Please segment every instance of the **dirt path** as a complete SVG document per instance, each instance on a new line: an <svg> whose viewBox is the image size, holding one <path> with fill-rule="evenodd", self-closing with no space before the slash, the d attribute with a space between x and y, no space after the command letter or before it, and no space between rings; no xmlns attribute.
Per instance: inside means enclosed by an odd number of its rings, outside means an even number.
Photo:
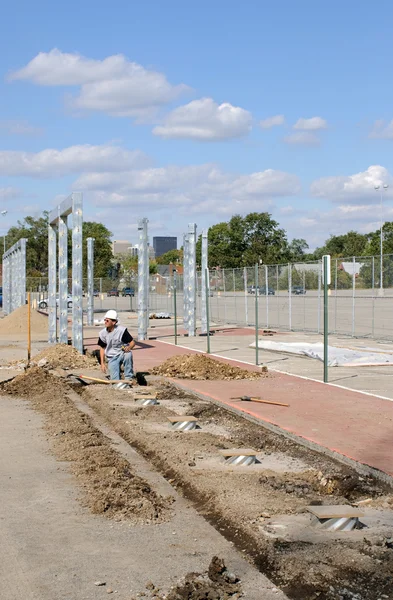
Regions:
<svg viewBox="0 0 393 600"><path fill-rule="evenodd" d="M78 503L79 489L74 478L68 473L68 463L58 463L49 452L49 445L42 427L42 416L31 409L28 402L12 397L0 396L0 503L1 509L0 530L0 576L1 586L0 597L9 600L94 600L108 597L106 592L113 590L119 600L127 600L144 590L147 582L152 581L163 589L190 571L206 571L214 553L224 558L228 567L242 579L243 588L249 600L267 600L285 598L280 592L272 591L273 585L245 561L222 536L180 498L174 490L176 511L172 519L164 523L145 525L131 525L125 521L118 522L94 515ZM106 586L95 586L97 581L106 582ZM141 466L139 456L134 467ZM146 466L143 477L150 469Z"/></svg>

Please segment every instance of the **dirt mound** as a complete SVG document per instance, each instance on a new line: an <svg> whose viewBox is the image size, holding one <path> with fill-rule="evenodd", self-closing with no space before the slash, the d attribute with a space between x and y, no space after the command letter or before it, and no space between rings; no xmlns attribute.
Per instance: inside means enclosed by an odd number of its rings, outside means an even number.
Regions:
<svg viewBox="0 0 393 600"><path fill-rule="evenodd" d="M28 309L27 305L23 305L8 315L4 318L0 320L0 333L5 334L26 333L27 337L28 315ZM47 334L48 330L48 318L34 310L31 310L31 334Z"/></svg>
<svg viewBox="0 0 393 600"><path fill-rule="evenodd" d="M200 380L223 380L258 379L266 376L267 368L263 367L262 372L256 372L229 365L225 363L211 358L202 354L186 354L171 357L159 366L151 370L152 374L185 379Z"/></svg>
<svg viewBox="0 0 393 600"><path fill-rule="evenodd" d="M40 367L34 366L22 374L16 376L13 380L2 385L0 387L5 393L25 397L29 397L38 396L43 393L52 393L57 394L59 389L59 379Z"/></svg>
<svg viewBox="0 0 393 600"><path fill-rule="evenodd" d="M44 365L50 368L59 368L68 369L88 367L97 367L97 361L92 355L82 355L73 347L66 344L57 344L57 345L46 348L33 357L33 361L37 363L42 360L46 360L48 362Z"/></svg>
<svg viewBox="0 0 393 600"><path fill-rule="evenodd" d="M171 588L167 594L162 593L154 584L149 582L146 587L149 591L149 596L144 593L142 595L148 598L159 600L199 600L203 599L216 600L234 600L243 598L244 596L241 589L240 580L232 573L228 571L223 560L217 557L213 557L206 573L189 573L184 578Z"/></svg>
<svg viewBox="0 0 393 600"><path fill-rule="evenodd" d="M10 394L28 398L33 408L45 415L45 428L49 435L53 452L59 460L70 462L70 470L77 478L83 490L82 503L94 513L103 514L107 517L139 524L163 522L169 518L172 499L159 496L145 481L134 473L129 463L111 447L109 440L93 425L91 419L77 409L72 401L66 394L71 390L61 379L36 366L31 368L11 381L0 386L0 390Z"/></svg>

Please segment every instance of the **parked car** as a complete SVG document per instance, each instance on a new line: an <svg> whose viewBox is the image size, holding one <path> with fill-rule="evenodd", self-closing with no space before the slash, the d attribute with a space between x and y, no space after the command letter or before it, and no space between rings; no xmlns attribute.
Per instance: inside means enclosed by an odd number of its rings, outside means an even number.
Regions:
<svg viewBox="0 0 393 600"><path fill-rule="evenodd" d="M295 295L299 295L306 294L306 290L304 287L300 286L293 286L291 290L291 294Z"/></svg>
<svg viewBox="0 0 393 600"><path fill-rule="evenodd" d="M107 297L119 297L119 290L117 288L113 288L107 291Z"/></svg>
<svg viewBox="0 0 393 600"><path fill-rule="evenodd" d="M121 293L123 297L130 296L128 297L133 297L135 296L135 292L134 288L129 287L125 287L122 289L122 293Z"/></svg>
<svg viewBox="0 0 393 600"><path fill-rule="evenodd" d="M38 307L40 309L45 309L47 308L49 303L48 299L44 299L39 302ZM72 306L73 300L71 295L68 295L67 298L67 308L72 308ZM59 299L57 296L56 301L56 306L59 306Z"/></svg>
<svg viewBox="0 0 393 600"><path fill-rule="evenodd" d="M213 295L213 290L211 289L209 289L209 297L213 297L214 293ZM202 295L202 291L200 290L198 290L198 296L201 296Z"/></svg>
<svg viewBox="0 0 393 600"><path fill-rule="evenodd" d="M258 286L258 295L266 295L266 286ZM275 295L275 290L272 288L268 287L267 293L269 294L267 295ZM248 293L253 294L255 294L255 286L252 286L248 288Z"/></svg>

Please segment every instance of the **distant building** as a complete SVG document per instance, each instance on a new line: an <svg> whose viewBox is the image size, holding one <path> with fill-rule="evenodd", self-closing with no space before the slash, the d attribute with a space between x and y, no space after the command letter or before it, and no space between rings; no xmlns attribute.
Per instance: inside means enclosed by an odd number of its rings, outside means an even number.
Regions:
<svg viewBox="0 0 393 600"><path fill-rule="evenodd" d="M135 246L131 246L130 249L130 253L132 257L138 256L138 247L136 244Z"/></svg>
<svg viewBox="0 0 393 600"><path fill-rule="evenodd" d="M167 252L171 250L177 250L177 237L163 237L157 236L159 237L153 237L153 247L155 252L155 256L157 257L161 256Z"/></svg>
<svg viewBox="0 0 393 600"><path fill-rule="evenodd" d="M129 253L129 249L132 245L129 241L123 240L113 240L112 243L112 253L113 255L122 254L127 254Z"/></svg>
<svg viewBox="0 0 393 600"><path fill-rule="evenodd" d="M148 254L149 260L155 260L156 255L154 247L150 246L150 244L148 244Z"/></svg>

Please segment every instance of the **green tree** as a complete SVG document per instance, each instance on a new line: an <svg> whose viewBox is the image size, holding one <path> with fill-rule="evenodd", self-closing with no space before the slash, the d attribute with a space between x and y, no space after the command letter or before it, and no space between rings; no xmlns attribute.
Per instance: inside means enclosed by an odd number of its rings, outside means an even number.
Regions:
<svg viewBox="0 0 393 600"><path fill-rule="evenodd" d="M209 228L208 233L209 256L208 261L210 267L220 266L222 268L237 268L251 265L261 260L266 264L271 264L286 261L290 258L285 230L279 228L278 223L272 219L270 213L250 213L244 217L237 215L233 216L229 222L221 222ZM201 265L201 235L197 243L197 262Z"/></svg>
<svg viewBox="0 0 393 600"><path fill-rule="evenodd" d="M6 235L7 247L9 247L22 238L27 238L26 266L27 276L46 276L48 271L48 212L44 211L41 217L36 218L31 216L25 217L24 221L18 221L16 226L11 227ZM86 237L95 237L94 252L94 265L95 277L107 277L112 258L111 243L110 239L111 233L105 226L100 223L94 222L84 222L82 231L83 245L83 276L86 277L87 263L87 250ZM69 229L68 236L68 256L70 267L72 263L71 257L72 245L71 232Z"/></svg>
<svg viewBox="0 0 393 600"><path fill-rule="evenodd" d="M353 231L349 231L348 233L337 236L331 236L322 248L317 248L314 254L316 258L320 258L325 254L329 254L333 257L346 257L361 256L365 255L369 238L369 234L363 234Z"/></svg>
<svg viewBox="0 0 393 600"><path fill-rule="evenodd" d="M113 258L111 244L111 233L103 224L96 222L91 222L87 221L83 223L82 233L83 243L83 269L84 277L87 277L87 244L86 240L89 236L95 239L94 246L94 278L103 278L108 276L108 271Z"/></svg>
<svg viewBox="0 0 393 600"><path fill-rule="evenodd" d="M291 242L288 247L289 254L289 258L291 262L299 262L304 261L307 255L306 251L309 247L308 243L303 239L294 238Z"/></svg>
<svg viewBox="0 0 393 600"><path fill-rule="evenodd" d="M183 253L182 249L178 250L174 249L169 251L162 255L156 258L156 263L160 265L169 265L170 263L177 264L182 264L183 260Z"/></svg>

